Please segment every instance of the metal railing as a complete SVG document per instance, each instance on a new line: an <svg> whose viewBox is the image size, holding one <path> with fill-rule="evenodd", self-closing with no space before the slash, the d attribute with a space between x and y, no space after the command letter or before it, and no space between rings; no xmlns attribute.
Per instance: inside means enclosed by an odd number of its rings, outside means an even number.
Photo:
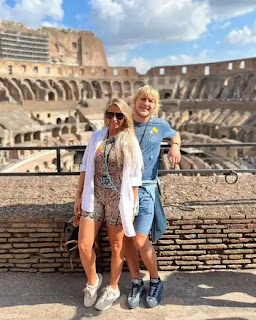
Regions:
<svg viewBox="0 0 256 320"><path fill-rule="evenodd" d="M62 171L61 166L61 150L84 151L86 147L85 145L74 145L70 146L53 146L37 147L27 146L5 147L0 147L0 151L23 151L21 150L37 151L56 150L56 171L52 172L0 172L0 176L45 176L68 175L78 175L81 173L78 171ZM170 174L219 174L230 175L240 173L249 173L256 174L256 168L254 169L237 169L233 170L229 169L207 169L169 170L158 170L159 175ZM235 148L256 147L256 143L252 142L246 143L186 143L182 144L182 148L205 148L228 147ZM169 150L170 148L167 143L163 142L161 146L161 151Z"/></svg>

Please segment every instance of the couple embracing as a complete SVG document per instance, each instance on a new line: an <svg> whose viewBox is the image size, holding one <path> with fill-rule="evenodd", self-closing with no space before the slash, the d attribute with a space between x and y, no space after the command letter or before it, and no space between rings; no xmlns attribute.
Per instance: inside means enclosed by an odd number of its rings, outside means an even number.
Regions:
<svg viewBox="0 0 256 320"><path fill-rule="evenodd" d="M159 107L159 93L152 87L146 85L137 90L133 97L131 109L121 98L113 98L107 103L104 114L105 127L101 130L93 132L83 157L79 181L76 194L74 209L76 219L79 219L79 248L80 258L87 277L87 283L84 289L84 304L86 308L94 305L97 310L107 310L120 296L118 285L122 270L123 262L125 256L131 275L131 288L127 297L128 306L133 309L139 305L141 297L146 293L146 305L150 308L157 306L161 301L163 289L163 285L158 273L157 258L154 248L149 238L149 232L154 240L159 239L165 230L166 224L164 213L161 204L157 176L160 148L163 139L169 139L171 146L168 155L171 159L174 167L180 160L180 135L172 129L167 121L156 117ZM98 231L103 221L107 226L107 232L111 250L111 270L110 283L104 290L96 304L97 292L102 282L102 275L96 272L95 262L96 258L93 246ZM149 287L147 293L140 274L138 253L150 275Z"/></svg>

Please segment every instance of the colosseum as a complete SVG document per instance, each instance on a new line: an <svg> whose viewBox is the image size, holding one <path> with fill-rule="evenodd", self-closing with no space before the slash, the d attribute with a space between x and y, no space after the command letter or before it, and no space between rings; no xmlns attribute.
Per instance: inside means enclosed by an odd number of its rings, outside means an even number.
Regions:
<svg viewBox="0 0 256 320"><path fill-rule="evenodd" d="M46 27L34 30L16 22L0 21L0 147L13 146L43 146L77 144L86 144L92 130L102 125L102 109L107 99L112 96L119 96L129 101L134 91L145 83L155 87L160 93L162 107L159 116L167 119L175 129L180 132L184 142L215 142L220 140L226 142L256 142L256 58L201 64L153 67L144 74L139 74L134 67L108 66L103 44L91 31L59 29ZM50 151L42 157L32 151L22 150L20 151L0 151L0 171L10 167L14 170L35 171L53 170L56 160ZM216 153L219 159L212 161L209 153L204 155L205 160L197 154L188 156L185 148L180 168L230 168L226 158L233 159L233 165L241 165L238 160L239 150L234 148L219 151L217 147ZM63 157L63 170L72 170L75 166L72 156L67 153ZM254 149L249 149L241 154L255 167L256 160ZM30 165L24 163L17 165L22 160L31 157Z"/></svg>

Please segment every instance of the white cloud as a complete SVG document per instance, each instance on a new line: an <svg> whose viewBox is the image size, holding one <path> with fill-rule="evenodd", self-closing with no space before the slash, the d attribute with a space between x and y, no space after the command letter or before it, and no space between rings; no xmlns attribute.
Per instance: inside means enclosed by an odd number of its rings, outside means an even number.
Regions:
<svg viewBox="0 0 256 320"><path fill-rule="evenodd" d="M228 35L226 39L226 40L229 44L236 45L243 45L256 42L256 30L252 29L251 30L248 26L244 26L242 29L236 30L232 30Z"/></svg>
<svg viewBox="0 0 256 320"><path fill-rule="evenodd" d="M229 21L227 21L223 23L220 27L220 29L226 29L230 26L231 22Z"/></svg>
<svg viewBox="0 0 256 320"><path fill-rule="evenodd" d="M191 64L196 63L200 63L207 62L211 61L211 60L208 55L206 50L205 50L198 56L192 56L181 54L182 55L172 56L168 56L163 58L151 59L146 59L142 57L135 57L128 61L126 56L126 60L124 60L122 65L128 65L136 67L136 69L139 73L144 74L151 68L155 66L181 65Z"/></svg>
<svg viewBox="0 0 256 320"><path fill-rule="evenodd" d="M53 24L61 21L63 17L63 13L62 4L63 0L14 0L14 5L12 6L8 5L6 0L0 0L0 19L10 20L17 21L21 22L31 27L39 27L45 21L50 20Z"/></svg>
<svg viewBox="0 0 256 320"><path fill-rule="evenodd" d="M211 16L215 19L223 20L242 15L249 13L255 10L256 10L256 0L208 0L211 12Z"/></svg>
<svg viewBox="0 0 256 320"><path fill-rule="evenodd" d="M127 0L92 0L91 4L93 16L93 20L99 28L97 29L103 30L103 35L104 43L109 46L118 45L130 45L137 46L141 44L156 42L172 42L198 39L205 32L210 21L208 10L208 6L206 2L199 2L192 0L181 0L177 1L171 0L158 0L157 5L155 0L148 0L146 6L144 0L129 1Z"/></svg>

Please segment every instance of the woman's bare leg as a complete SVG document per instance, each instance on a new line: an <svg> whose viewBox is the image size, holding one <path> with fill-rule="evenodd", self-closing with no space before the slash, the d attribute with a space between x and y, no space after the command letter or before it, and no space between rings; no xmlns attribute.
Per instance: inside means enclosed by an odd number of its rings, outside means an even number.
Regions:
<svg viewBox="0 0 256 320"><path fill-rule="evenodd" d="M88 280L88 284L93 286L96 282L96 263L95 265L96 256L93 247L94 242L99 229L102 222L87 218L81 218L79 225L79 235L78 244L79 248L80 258Z"/></svg>
<svg viewBox="0 0 256 320"><path fill-rule="evenodd" d="M108 237L111 248L111 273L110 284L113 289L117 289L117 287L122 271L124 257L123 252L123 242L124 232L122 226L112 226L108 225L107 227Z"/></svg>

